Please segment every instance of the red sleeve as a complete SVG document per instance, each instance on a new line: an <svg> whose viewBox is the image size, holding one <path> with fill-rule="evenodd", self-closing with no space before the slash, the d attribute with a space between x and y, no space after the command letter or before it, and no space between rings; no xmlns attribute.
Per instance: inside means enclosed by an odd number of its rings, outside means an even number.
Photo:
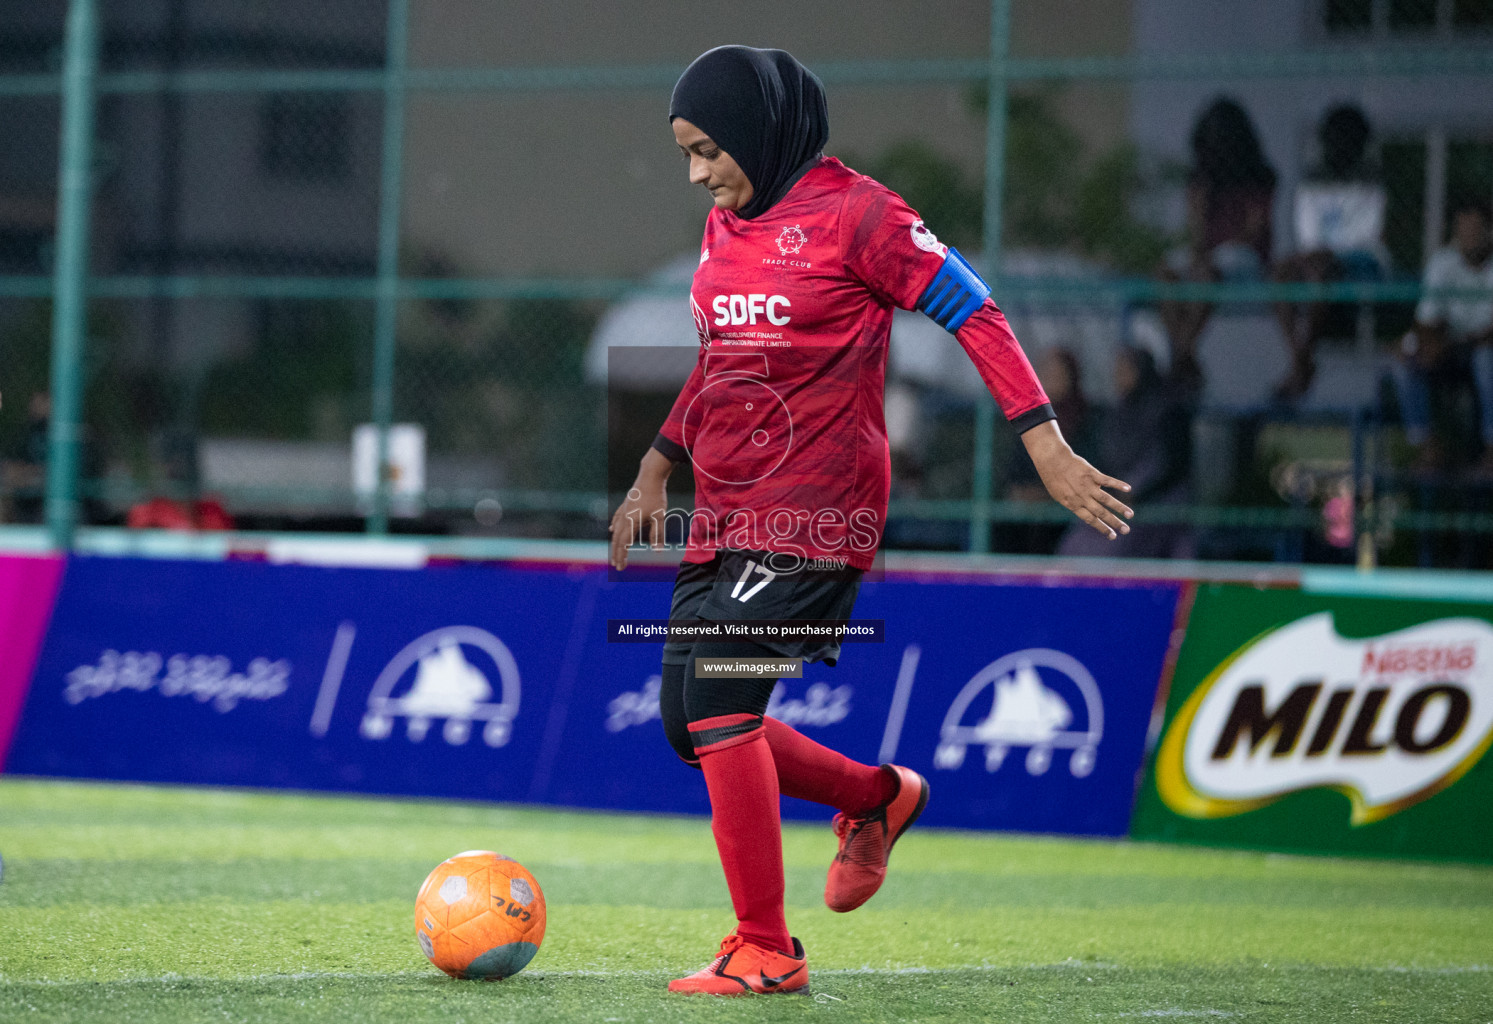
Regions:
<svg viewBox="0 0 1493 1024"><path fill-rule="evenodd" d="M701 355L670 411L668 416L651 446L675 463L691 461L685 438L684 425L685 414L700 391L703 383L703 350Z"/></svg>
<svg viewBox="0 0 1493 1024"><path fill-rule="evenodd" d="M990 392L995 398L1007 419L1019 433L1057 417L1031 365L1000 309L988 298L959 328L956 338L973 362Z"/></svg>
<svg viewBox="0 0 1493 1024"><path fill-rule="evenodd" d="M847 193L841 217L841 255L848 270L877 295L903 309L914 309L945 261L947 251L900 196L868 178L856 183ZM988 299L963 324L956 335L1007 418L1020 433L1056 416L1027 358L1000 310Z"/></svg>
<svg viewBox="0 0 1493 1024"><path fill-rule="evenodd" d="M847 190L840 218L840 256L847 270L875 294L899 308L913 310L943 263L946 250L923 225L922 221L900 196L871 179L861 179Z"/></svg>

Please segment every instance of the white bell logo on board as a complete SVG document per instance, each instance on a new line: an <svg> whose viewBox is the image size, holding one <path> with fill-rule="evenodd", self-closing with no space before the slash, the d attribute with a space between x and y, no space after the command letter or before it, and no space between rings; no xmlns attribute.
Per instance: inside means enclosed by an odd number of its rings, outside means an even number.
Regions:
<svg viewBox="0 0 1493 1024"><path fill-rule="evenodd" d="M492 696L492 688L483 674L466 661L458 644L444 637L436 651L420 657L414 685L402 701L406 714L434 717L464 716L474 707L487 701Z"/></svg>
<svg viewBox="0 0 1493 1024"><path fill-rule="evenodd" d="M1056 750L1069 751L1068 770L1076 778L1085 778L1093 771L1103 730L1103 706L1098 685L1083 664L1064 652L1037 647L1007 655L986 666L965 685L951 705L943 723L934 759L936 769L956 770L963 766L969 746L983 746L986 771L999 772L1011 750L1026 749L1025 768L1033 777L1047 772ZM989 690L990 708L981 718L976 703Z"/></svg>
<svg viewBox="0 0 1493 1024"><path fill-rule="evenodd" d="M410 742L421 742L436 721L442 721L441 737L453 747L466 743L475 724L481 723L483 741L490 747L503 747L509 740L520 703L520 677L514 657L503 642L489 632L471 626L452 626L429 632L406 646L379 675L370 694L359 732L367 739L381 740L390 736L398 719L405 719L405 733Z"/></svg>

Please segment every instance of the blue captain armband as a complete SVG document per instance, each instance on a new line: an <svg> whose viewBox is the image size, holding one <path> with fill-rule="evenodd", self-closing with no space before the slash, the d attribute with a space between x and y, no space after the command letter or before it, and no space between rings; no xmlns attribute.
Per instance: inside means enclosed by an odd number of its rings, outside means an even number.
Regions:
<svg viewBox="0 0 1493 1024"><path fill-rule="evenodd" d="M955 333L991 293L991 289L975 270L954 248L950 247L942 267L917 303L917 308L951 333Z"/></svg>

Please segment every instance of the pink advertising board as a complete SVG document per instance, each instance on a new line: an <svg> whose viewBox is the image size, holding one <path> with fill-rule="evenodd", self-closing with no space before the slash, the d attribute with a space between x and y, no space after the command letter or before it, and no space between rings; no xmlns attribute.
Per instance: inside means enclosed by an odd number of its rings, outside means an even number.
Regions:
<svg viewBox="0 0 1493 1024"><path fill-rule="evenodd" d="M60 557L0 555L0 762L2 766L17 723L56 598L65 563Z"/></svg>

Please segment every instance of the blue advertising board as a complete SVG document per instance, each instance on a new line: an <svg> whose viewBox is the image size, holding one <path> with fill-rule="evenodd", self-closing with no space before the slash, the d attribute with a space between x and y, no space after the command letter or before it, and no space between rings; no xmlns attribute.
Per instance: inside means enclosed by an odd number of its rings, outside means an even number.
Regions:
<svg viewBox="0 0 1493 1024"><path fill-rule="evenodd" d="M71 559L6 768L13 772L127 779L511 799L526 798L551 698L576 637L574 609L593 574L580 570L499 571L489 567L453 566L411 571L97 558Z"/></svg>
<svg viewBox="0 0 1493 1024"><path fill-rule="evenodd" d="M1153 705L1171 637L1180 590L1180 584L1100 585L1073 583L1061 586L964 583L892 583L866 584L856 614L887 620L888 638L879 675L888 681L887 724L879 754L924 773L937 800L931 798L923 820L930 825L1119 836L1127 831Z"/></svg>
<svg viewBox="0 0 1493 1024"><path fill-rule="evenodd" d="M705 813L709 804L700 774L679 762L664 739L657 707L660 644L608 643L607 620L658 617L668 608L670 584L612 581L600 565L440 566L414 571L75 557L70 563L6 767L11 772L130 780L303 788L547 803L626 810ZM768 713L861 761L895 760L927 775L933 791L924 821L947 826L1120 835L1126 830L1156 689L1172 630L1179 586L1168 583L1050 585L892 578L863 585L855 617L885 621L885 642L846 645L838 667L815 665L780 685ZM785 799L787 816L824 819L831 810Z"/></svg>
<svg viewBox="0 0 1493 1024"><path fill-rule="evenodd" d="M932 793L923 821L944 826L1120 836L1126 834L1153 705L1174 622L1180 587L1172 583L1051 585L891 579L862 585L854 616L885 621L884 643L845 645L838 666L808 665L802 678L781 681L768 712L822 743L868 764L894 760L926 775ZM542 798L579 806L706 812L709 805L697 772L680 765L663 740L657 716L658 646L588 643L568 706L565 750L597 752L554 764ZM598 591L592 635L638 606L633 586L608 583ZM785 798L784 816L821 820L833 811Z"/></svg>

